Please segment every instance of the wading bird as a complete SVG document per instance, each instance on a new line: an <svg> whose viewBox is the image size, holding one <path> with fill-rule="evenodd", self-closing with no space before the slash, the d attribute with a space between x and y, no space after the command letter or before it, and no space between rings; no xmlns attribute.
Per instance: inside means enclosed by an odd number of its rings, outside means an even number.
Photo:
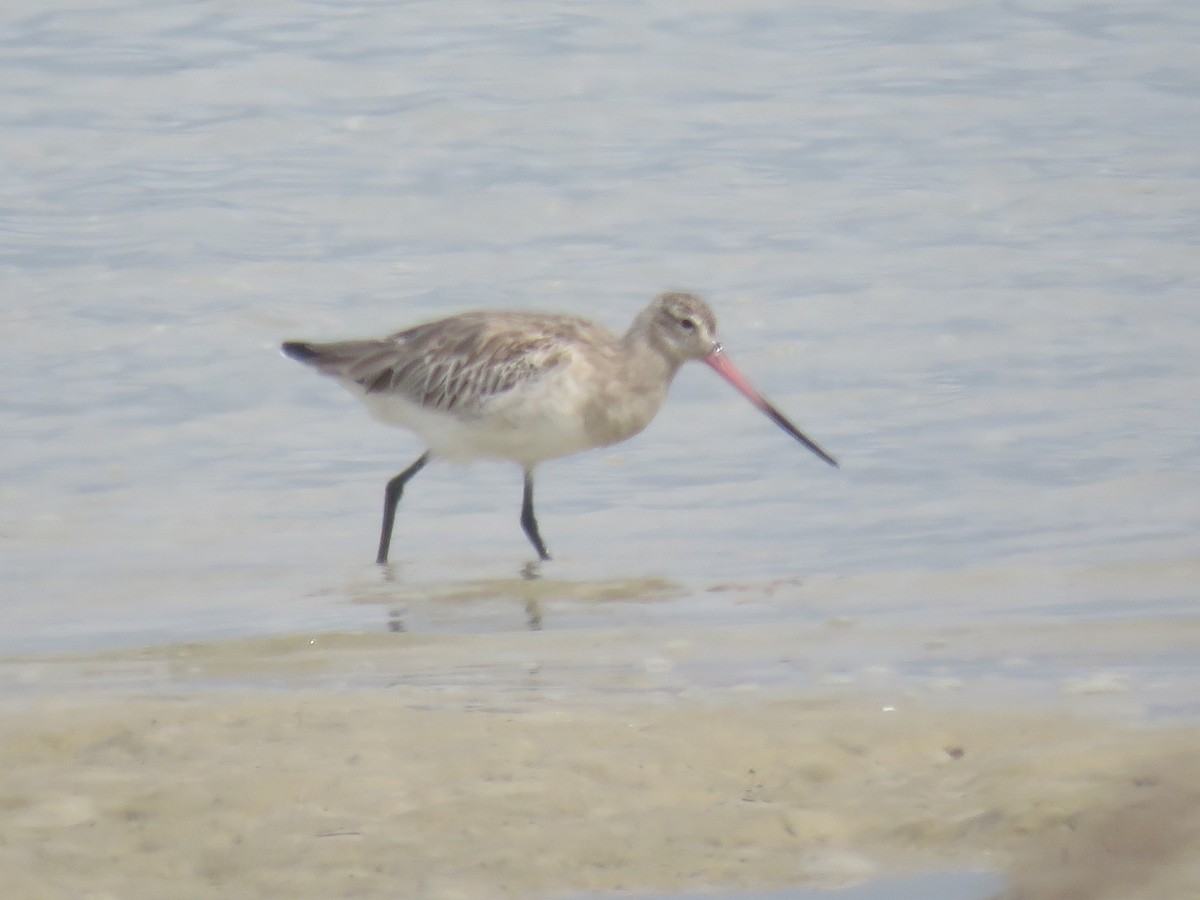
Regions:
<svg viewBox="0 0 1200 900"><path fill-rule="evenodd" d="M377 562L387 563L396 510L406 483L434 458L462 463L481 458L515 461L525 472L520 525L542 561L550 558L536 521L533 502L534 468L543 461L617 443L640 433L660 410L676 372L685 361L700 360L716 371L786 432L831 466L838 463L770 404L733 366L717 339L715 315L703 300L692 293L669 292L658 295L635 319L623 337L580 317L524 312L470 312L419 325L383 338L322 343L291 341L282 344L283 353L335 378L360 398L375 417L419 434L427 448L410 466L387 482Z"/></svg>

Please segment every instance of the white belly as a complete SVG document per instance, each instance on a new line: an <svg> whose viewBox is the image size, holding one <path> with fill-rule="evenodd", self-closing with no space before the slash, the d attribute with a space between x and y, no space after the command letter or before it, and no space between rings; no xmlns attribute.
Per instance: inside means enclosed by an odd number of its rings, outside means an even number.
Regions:
<svg viewBox="0 0 1200 900"><path fill-rule="evenodd" d="M480 459L508 460L530 467L542 461L574 454L598 445L587 433L579 405L553 391L539 392L512 392L493 399L475 416L426 408L395 394L364 394L360 396L370 412L381 421L413 431L422 438L435 457L459 463Z"/></svg>

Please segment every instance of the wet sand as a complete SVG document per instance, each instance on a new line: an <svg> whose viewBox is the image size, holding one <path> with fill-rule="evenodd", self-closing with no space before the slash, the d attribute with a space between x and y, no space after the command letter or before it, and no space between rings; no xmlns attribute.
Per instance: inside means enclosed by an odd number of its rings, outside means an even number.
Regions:
<svg viewBox="0 0 1200 900"><path fill-rule="evenodd" d="M7 896L27 898L293 897L558 897L581 891L685 891L788 886L834 887L908 871L986 869L1011 874L1014 898L1172 898L1200 896L1200 731L1192 726L1133 727L1101 718L1079 719L1055 710L1015 712L919 699L883 706L865 690L641 692L634 683L592 678L595 690L581 691L530 663L513 662L513 680L482 678L419 684L414 674L474 654L518 661L538 636L459 638L414 635L330 636L230 642L53 659L6 660L0 771L0 866Z"/></svg>

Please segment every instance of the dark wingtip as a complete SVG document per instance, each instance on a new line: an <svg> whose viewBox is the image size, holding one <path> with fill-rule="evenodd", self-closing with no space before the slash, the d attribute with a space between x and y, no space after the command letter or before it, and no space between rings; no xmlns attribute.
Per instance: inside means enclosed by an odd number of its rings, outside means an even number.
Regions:
<svg viewBox="0 0 1200 900"><path fill-rule="evenodd" d="M281 344L281 349L284 354L293 359L303 362L308 362L315 358L318 354L314 347L309 343L297 341L288 341Z"/></svg>

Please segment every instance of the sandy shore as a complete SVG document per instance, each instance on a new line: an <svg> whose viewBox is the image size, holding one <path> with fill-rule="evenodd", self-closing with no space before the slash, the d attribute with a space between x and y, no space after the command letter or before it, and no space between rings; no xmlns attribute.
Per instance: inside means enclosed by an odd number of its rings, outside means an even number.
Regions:
<svg viewBox="0 0 1200 900"><path fill-rule="evenodd" d="M670 890L848 884L891 872L979 868L1011 873L1019 898L1176 898L1200 896L1200 730L1188 727L1137 728L1046 712L1017 713L911 704L887 708L855 693L789 697L738 690L710 697L580 693L467 684L445 692L405 683L339 687L329 673L370 669L384 652L395 660L404 642L349 638L321 654L297 641L261 654L221 644L74 660L74 688L9 694L0 715L0 864L6 896L27 898L376 897L470 898L560 896L573 891ZM176 674L153 687L113 688L113 672L145 676L141 666ZM216 674L260 668L258 686L216 684ZM420 669L431 644L413 638L408 664ZM320 688L302 681L316 667L323 673Z"/></svg>

